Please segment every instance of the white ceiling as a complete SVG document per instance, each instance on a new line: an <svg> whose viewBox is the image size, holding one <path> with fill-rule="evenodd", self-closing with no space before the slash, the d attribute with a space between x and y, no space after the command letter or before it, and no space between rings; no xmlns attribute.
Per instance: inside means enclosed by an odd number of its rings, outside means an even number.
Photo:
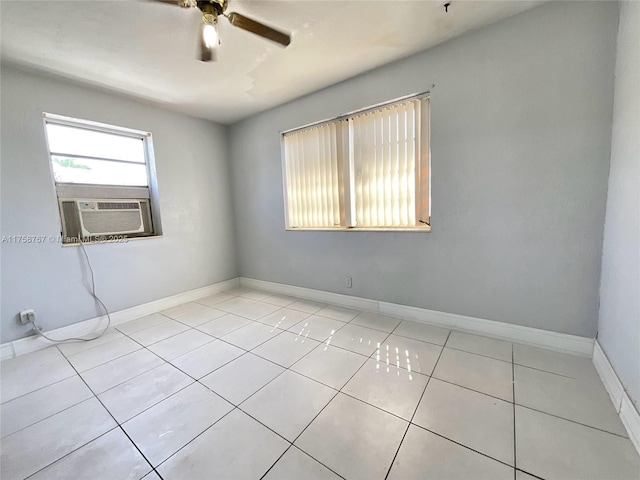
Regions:
<svg viewBox="0 0 640 480"><path fill-rule="evenodd" d="M57 1L1 0L1 52L3 60L159 103L174 110L223 123L230 123L434 45L470 30L476 29L538 5L541 1L453 1L447 14L442 6L446 1L413 0L318 1L302 0L287 1L231 0L228 11L235 11L292 33L292 43L286 49L231 26L222 18L220 24L221 45L216 63L204 63L196 60L196 36L200 18L198 10L142 1Z"/></svg>

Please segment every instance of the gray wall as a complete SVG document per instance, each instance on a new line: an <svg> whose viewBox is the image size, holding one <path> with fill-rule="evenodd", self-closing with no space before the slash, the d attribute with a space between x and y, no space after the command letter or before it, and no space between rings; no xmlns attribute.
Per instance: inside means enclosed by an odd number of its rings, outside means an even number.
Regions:
<svg viewBox="0 0 640 480"><path fill-rule="evenodd" d="M639 91L640 81L640 2L623 2L621 6L617 48L610 173L606 212L600 295L601 299L598 327L598 339L633 402L639 409L640 395L640 95Z"/></svg>
<svg viewBox="0 0 640 480"><path fill-rule="evenodd" d="M1 73L2 128L1 137L1 235L59 235L60 224L43 131L42 111L153 132L164 237L132 241L126 244L91 245L86 247L96 275L96 290L110 310L115 311L237 276L227 148L227 128L115 96L38 76L3 65ZM3 342L27 335L29 327L18 325L15 314L23 308L34 308L45 330L63 326L93 317L100 313L88 292L86 272L79 248L46 243L40 245L2 243L1 285L2 295L1 325Z"/></svg>
<svg viewBox="0 0 640 480"><path fill-rule="evenodd" d="M553 2L235 124L231 129L232 178L238 233L238 254L241 276L302 286L590 337L596 336L600 263L610 147L615 49L618 5L606 2ZM280 131L404 95L426 90L435 83L432 98L432 233L286 232L284 226L280 141ZM353 276L353 288L346 289L344 275Z"/></svg>

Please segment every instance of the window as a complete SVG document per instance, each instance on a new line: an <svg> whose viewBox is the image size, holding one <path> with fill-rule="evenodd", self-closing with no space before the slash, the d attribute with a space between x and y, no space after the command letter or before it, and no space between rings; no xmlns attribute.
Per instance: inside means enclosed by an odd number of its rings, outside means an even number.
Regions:
<svg viewBox="0 0 640 480"><path fill-rule="evenodd" d="M44 113L44 121L52 174L55 185L61 219L61 230L63 243L77 243L79 236L85 243L106 240L117 241L124 238L145 237L161 234L152 140L150 133Z"/></svg>
<svg viewBox="0 0 640 480"><path fill-rule="evenodd" d="M429 98L425 93L376 106L331 120L283 133L283 164L286 222L287 229L417 230L428 231L430 226Z"/></svg>

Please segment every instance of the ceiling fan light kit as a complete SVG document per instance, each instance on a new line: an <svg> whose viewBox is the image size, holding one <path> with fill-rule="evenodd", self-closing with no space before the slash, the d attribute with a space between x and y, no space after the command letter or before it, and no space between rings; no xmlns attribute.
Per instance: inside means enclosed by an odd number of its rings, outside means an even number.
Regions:
<svg viewBox="0 0 640 480"><path fill-rule="evenodd" d="M290 34L272 28L235 12L225 13L228 6L228 0L155 0L159 2L173 4L185 8L198 8L202 13L202 21L199 31L199 44L200 60L206 62L215 60L215 50L221 42L218 33L218 16L225 16L231 25L257 35L286 47L290 44L291 40Z"/></svg>

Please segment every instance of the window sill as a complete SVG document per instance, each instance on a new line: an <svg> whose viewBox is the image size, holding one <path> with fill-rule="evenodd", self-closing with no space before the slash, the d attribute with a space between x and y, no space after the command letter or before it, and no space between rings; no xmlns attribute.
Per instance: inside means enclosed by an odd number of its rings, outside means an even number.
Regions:
<svg viewBox="0 0 640 480"><path fill-rule="evenodd" d="M427 225L423 227L360 227L362 228L354 227L334 227L302 228L304 227L296 228L288 227L284 229L287 231L324 231L347 232L420 232L426 233L431 231L431 225Z"/></svg>
<svg viewBox="0 0 640 480"><path fill-rule="evenodd" d="M135 237L115 238L107 238L103 240L95 240L83 242L82 245L88 246L89 245L112 244L124 244L133 241L147 240L149 239L162 238L162 233L157 235L152 235ZM62 243L62 247L76 247L82 244L79 242L71 242L67 243ZM118 237L114 235L113 237Z"/></svg>

